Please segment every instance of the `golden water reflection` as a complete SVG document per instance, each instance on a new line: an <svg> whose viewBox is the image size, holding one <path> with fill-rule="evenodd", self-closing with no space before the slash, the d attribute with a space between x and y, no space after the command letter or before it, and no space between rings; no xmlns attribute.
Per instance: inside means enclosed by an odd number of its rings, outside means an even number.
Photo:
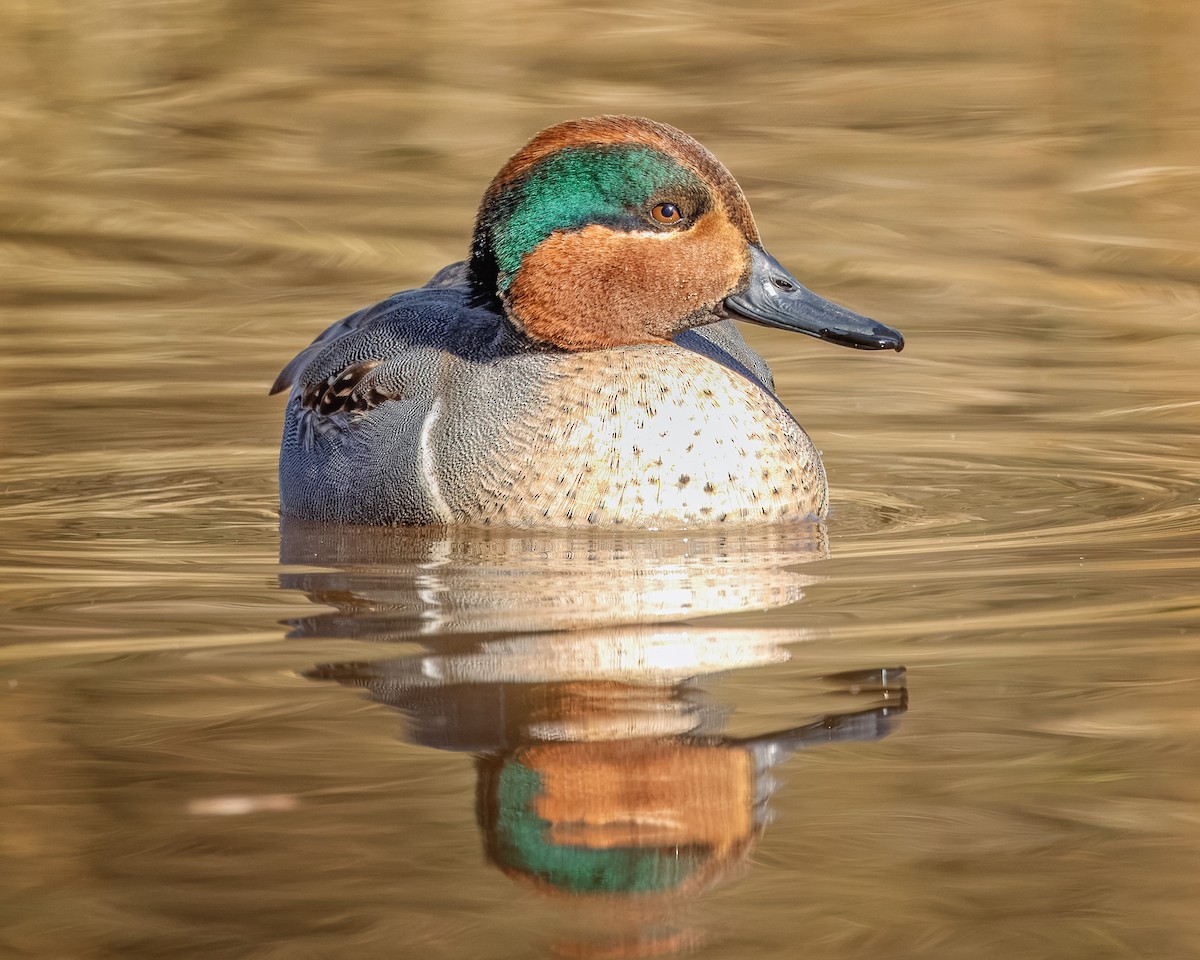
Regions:
<svg viewBox="0 0 1200 960"><path fill-rule="evenodd" d="M284 561L332 566L283 575L282 583L337 611L293 622L293 637L324 636L420 644L421 650L401 657L316 665L305 676L355 687L406 715L405 738L418 745L475 756L478 823L490 864L554 901L562 898L576 928L553 943L555 955L642 957L695 950L706 941L705 925L694 898L744 869L754 842L769 820L775 768L799 749L885 737L907 709L906 671L901 667L867 669L812 679L829 696L845 697L839 710L811 717L818 699L797 702L783 726L737 737L723 733L732 709L708 688L706 677L760 667L759 683L772 683L771 666L788 660L790 646L812 639L801 620L784 630L696 625L692 617L789 606L799 600L807 579L793 567L826 555L823 525L690 537L537 536L527 534L378 530L285 523Z"/></svg>

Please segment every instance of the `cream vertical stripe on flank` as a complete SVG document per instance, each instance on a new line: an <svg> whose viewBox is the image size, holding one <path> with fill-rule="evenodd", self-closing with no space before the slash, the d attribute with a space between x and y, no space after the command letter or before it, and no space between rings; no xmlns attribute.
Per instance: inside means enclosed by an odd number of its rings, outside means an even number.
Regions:
<svg viewBox="0 0 1200 960"><path fill-rule="evenodd" d="M439 520L449 523L452 519L450 507L441 494L431 443L431 432L441 413L442 403L439 398L433 404L424 421L420 437L420 468Z"/></svg>

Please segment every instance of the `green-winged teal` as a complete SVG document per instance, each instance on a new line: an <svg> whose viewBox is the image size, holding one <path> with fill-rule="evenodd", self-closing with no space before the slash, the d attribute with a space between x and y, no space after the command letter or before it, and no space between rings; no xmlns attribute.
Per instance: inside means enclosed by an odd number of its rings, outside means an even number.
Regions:
<svg viewBox="0 0 1200 960"><path fill-rule="evenodd" d="M745 343L730 319L742 319L864 349L902 349L899 332L820 298L802 286L763 248L747 201L729 171L699 143L673 127L641 118L610 116L564 122L540 132L501 169L482 198L469 260L443 269L423 288L401 292L330 327L283 370L273 391L291 387L279 466L282 513L294 517L365 524L496 524L548 528L619 524L637 528L787 521L826 515L828 487L818 450L775 395L770 369Z"/></svg>

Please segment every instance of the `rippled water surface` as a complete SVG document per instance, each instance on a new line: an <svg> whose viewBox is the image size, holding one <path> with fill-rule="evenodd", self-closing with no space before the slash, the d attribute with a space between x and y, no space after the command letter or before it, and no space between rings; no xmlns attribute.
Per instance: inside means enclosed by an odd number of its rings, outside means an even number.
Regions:
<svg viewBox="0 0 1200 960"><path fill-rule="evenodd" d="M636 5L151 2L4 3L0 55L0 613L0 956L19 958L769 957L1180 958L1200 955L1200 711L1200 390L1199 16L1193 3L972 2ZM863 354L756 328L745 333L773 364L782 396L824 450L835 507L828 526L642 537L279 529L274 472L282 403L265 395L279 368L326 324L463 256L479 192L503 160L541 126L598 112L642 113L688 129L729 165L747 192L770 250L816 290L905 331L903 355Z"/></svg>

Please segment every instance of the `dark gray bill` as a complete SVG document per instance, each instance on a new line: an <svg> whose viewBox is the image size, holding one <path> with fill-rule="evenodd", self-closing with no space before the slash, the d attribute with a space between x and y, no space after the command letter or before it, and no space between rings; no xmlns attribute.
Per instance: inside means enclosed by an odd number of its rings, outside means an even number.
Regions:
<svg viewBox="0 0 1200 960"><path fill-rule="evenodd" d="M887 349L901 351L904 344L903 337L897 330L860 315L820 297L803 286L774 258L759 246L751 245L751 275L745 290L727 297L724 302L728 310L742 318L767 326L803 333L827 341L860 349Z"/></svg>

